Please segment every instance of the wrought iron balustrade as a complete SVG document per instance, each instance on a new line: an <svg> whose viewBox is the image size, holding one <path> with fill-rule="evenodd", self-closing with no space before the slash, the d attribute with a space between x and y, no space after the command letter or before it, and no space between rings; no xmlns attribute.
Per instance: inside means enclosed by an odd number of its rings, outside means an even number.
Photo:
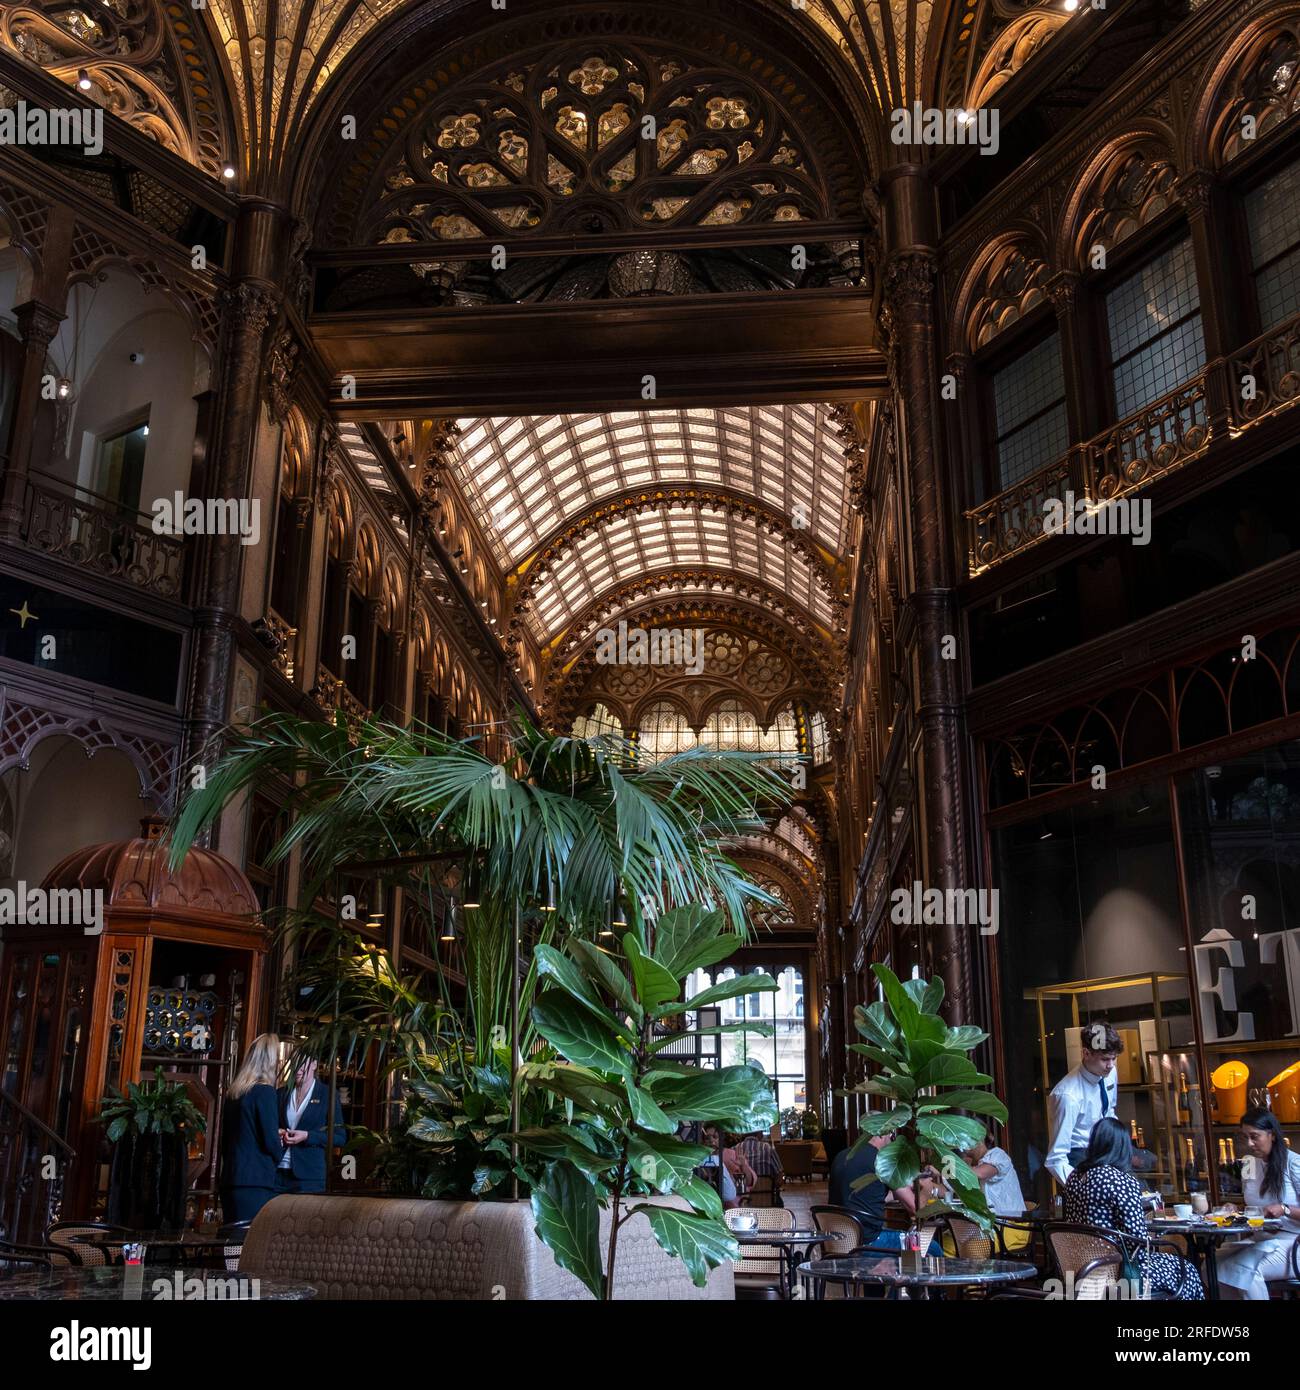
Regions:
<svg viewBox="0 0 1300 1390"><path fill-rule="evenodd" d="M968 564L970 573L975 574L1042 538L1046 504L1053 499L1059 499L1071 486L1071 456L1067 456L1024 479L966 513L968 533Z"/></svg>
<svg viewBox="0 0 1300 1390"><path fill-rule="evenodd" d="M59 1218L68 1168L75 1154L69 1145L8 1093L0 1090L0 1240L21 1244L39 1243L48 1224Z"/></svg>
<svg viewBox="0 0 1300 1390"><path fill-rule="evenodd" d="M1243 429L1300 401L1300 315L1296 315L1258 338L1230 358L1228 389L1234 427Z"/></svg>
<svg viewBox="0 0 1300 1390"><path fill-rule="evenodd" d="M23 537L29 546L110 578L119 579L164 598L180 599L185 573L181 539L155 533L140 514L112 500L46 474L32 473L28 478Z"/></svg>
<svg viewBox="0 0 1300 1390"><path fill-rule="evenodd" d="M1089 495L1104 500L1120 497L1203 452L1209 442L1205 378L1202 374L1110 427L1084 446Z"/></svg>
<svg viewBox="0 0 1300 1390"><path fill-rule="evenodd" d="M1206 393L1206 377L1203 373L1115 424L1056 461L966 512L968 571L972 576L1042 540L1047 503L1064 500L1067 490L1078 499L1109 501L1133 492L1155 478L1184 465L1205 451L1211 439Z"/></svg>
<svg viewBox="0 0 1300 1390"><path fill-rule="evenodd" d="M331 714L337 710L342 710L350 736L355 740L358 736L362 723L371 718L371 713L357 697L350 691L342 680L335 676L323 665L318 665L316 683L311 693L313 698L324 711Z"/></svg>

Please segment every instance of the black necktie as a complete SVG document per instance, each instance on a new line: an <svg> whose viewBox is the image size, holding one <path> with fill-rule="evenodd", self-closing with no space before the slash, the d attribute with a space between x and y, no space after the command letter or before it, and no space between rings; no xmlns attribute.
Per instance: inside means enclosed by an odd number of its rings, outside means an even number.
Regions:
<svg viewBox="0 0 1300 1390"><path fill-rule="evenodd" d="M1108 1092L1104 1076L1098 1082L1101 1098L1101 1113L1104 1118L1107 1115L1109 1106L1108 1103Z"/></svg>

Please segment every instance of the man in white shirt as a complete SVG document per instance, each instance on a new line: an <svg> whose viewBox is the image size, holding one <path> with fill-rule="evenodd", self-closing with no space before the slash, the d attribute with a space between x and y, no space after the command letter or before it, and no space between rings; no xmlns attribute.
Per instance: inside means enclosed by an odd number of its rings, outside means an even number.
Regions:
<svg viewBox="0 0 1300 1390"><path fill-rule="evenodd" d="M1100 1118L1115 1115L1118 1091L1115 1067L1123 1043L1119 1035L1109 1024L1093 1023L1081 1028L1082 1058L1080 1065L1067 1074L1053 1089L1049 1098L1051 1137L1045 1165L1063 1188L1074 1168L1083 1158L1092 1129Z"/></svg>

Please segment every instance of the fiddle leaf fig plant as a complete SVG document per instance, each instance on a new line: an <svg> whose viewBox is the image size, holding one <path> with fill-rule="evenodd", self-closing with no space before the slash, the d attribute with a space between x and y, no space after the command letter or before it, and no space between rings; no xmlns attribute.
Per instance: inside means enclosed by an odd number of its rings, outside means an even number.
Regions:
<svg viewBox="0 0 1300 1390"><path fill-rule="evenodd" d="M987 1119L1006 1121L1007 1108L988 1088L993 1078L977 1070L969 1055L989 1034L969 1024L951 1028L937 1012L945 994L942 979L900 981L887 966L872 966L885 998L854 1010L855 1027L866 1041L849 1047L878 1065L879 1070L853 1089L887 1102L887 1108L871 1111L860 1120L860 1135L849 1153L855 1153L872 1138L892 1133L893 1139L877 1153L875 1172L860 1185L879 1180L892 1189L911 1187L915 1199L914 1230L927 1220L957 1210L988 1232L994 1221L976 1174L961 1155L984 1139ZM939 1200L922 1201L927 1169L933 1163L961 1206Z"/></svg>
<svg viewBox="0 0 1300 1390"><path fill-rule="evenodd" d="M686 1039L741 1030L771 1034L771 1026L750 1022L698 1027L697 1011L708 1004L743 994L776 990L777 982L762 974L739 975L683 1000L683 981L696 970L718 963L743 944L741 936L727 931L725 914L696 905L672 910L625 933L617 953L573 936L563 951L545 944L534 952L540 993L532 1010L536 1032L553 1047L560 1060L525 1064L520 1077L525 1088L546 1090L570 1102L567 1122L524 1129L515 1136L521 1148L546 1161L530 1192L537 1232L561 1266L579 1277L598 1299L613 1299L619 1232L630 1219L642 1213L660 1247L683 1261L697 1287L706 1283L709 1269L739 1254L715 1187L695 1172L711 1158L712 1149L676 1138L681 1125L708 1121L738 1132L769 1128L778 1114L770 1080L748 1064L710 1070L669 1060L668 1050ZM611 1207L608 1240L602 1250L599 1213ZM652 1195L682 1198L677 1205L650 1204Z"/></svg>

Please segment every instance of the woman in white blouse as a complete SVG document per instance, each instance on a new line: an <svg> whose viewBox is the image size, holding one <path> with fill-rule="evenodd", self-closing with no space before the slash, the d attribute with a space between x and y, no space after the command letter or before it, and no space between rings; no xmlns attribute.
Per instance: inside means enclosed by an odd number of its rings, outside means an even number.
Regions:
<svg viewBox="0 0 1300 1390"><path fill-rule="evenodd" d="M1224 1297L1266 1300L1268 1296L1267 1281L1287 1277L1291 1249L1300 1233L1300 1157L1286 1147L1282 1128L1270 1110L1258 1108L1245 1113L1241 1127L1248 1153L1243 1162L1243 1197L1246 1207L1258 1209L1264 1216L1282 1218L1282 1230L1275 1235L1227 1247L1219 1257L1218 1275Z"/></svg>

